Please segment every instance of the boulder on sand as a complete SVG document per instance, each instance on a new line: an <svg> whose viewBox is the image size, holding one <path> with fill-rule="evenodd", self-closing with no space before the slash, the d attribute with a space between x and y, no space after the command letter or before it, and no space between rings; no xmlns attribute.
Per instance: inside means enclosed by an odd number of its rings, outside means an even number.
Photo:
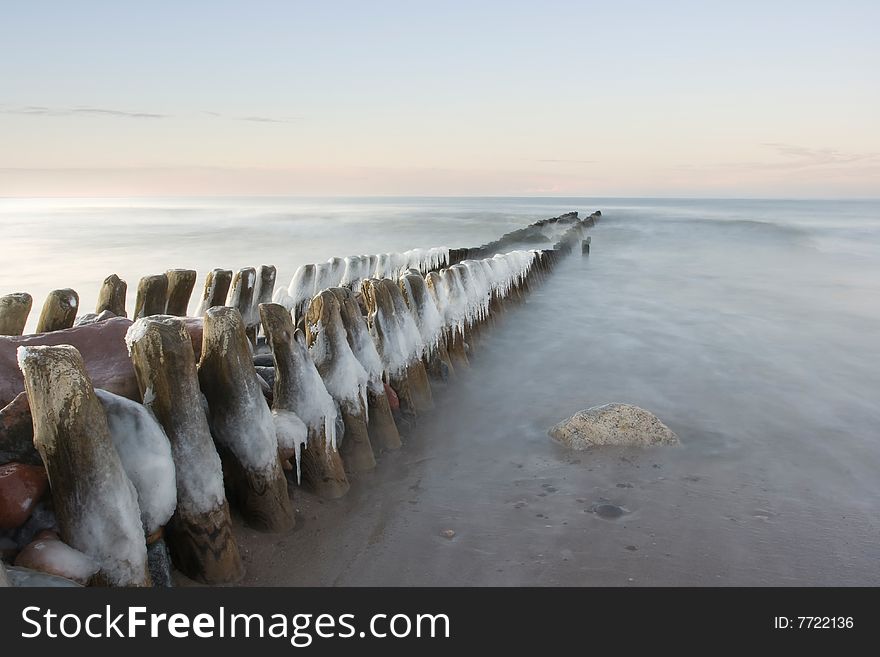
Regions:
<svg viewBox="0 0 880 657"><path fill-rule="evenodd" d="M629 446L642 447L656 445L678 445L679 441L678 436L654 415L648 411L633 405L617 403L611 403L579 411L569 418L551 428L549 434L556 441L571 449L582 450L597 446Z"/></svg>

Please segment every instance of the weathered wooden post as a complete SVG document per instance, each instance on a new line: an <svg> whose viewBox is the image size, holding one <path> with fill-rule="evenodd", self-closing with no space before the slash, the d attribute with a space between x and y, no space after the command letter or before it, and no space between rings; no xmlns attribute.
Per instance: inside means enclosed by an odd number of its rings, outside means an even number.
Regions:
<svg viewBox="0 0 880 657"><path fill-rule="evenodd" d="M463 371L470 365L461 339L455 340L458 332L455 306L449 297L446 283L441 275L442 272L429 272L425 278L428 290L441 314L444 328L441 336L453 367Z"/></svg>
<svg viewBox="0 0 880 657"><path fill-rule="evenodd" d="M177 316L186 316L191 295L196 281L197 275L194 270L182 269L173 269L166 272L168 282L166 302L164 311L166 315Z"/></svg>
<svg viewBox="0 0 880 657"><path fill-rule="evenodd" d="M394 305L387 288L381 279L368 278L361 282L362 297L367 311L367 322L381 360L385 379L397 395L400 403L400 411L407 416L413 417L417 414L411 394L407 375L406 346L394 316Z"/></svg>
<svg viewBox="0 0 880 657"><path fill-rule="evenodd" d="M383 279L382 283L387 290L393 304L394 316L400 327L400 334L407 336L408 347L407 362L406 366L408 383L411 397L416 413L420 413L434 408L432 392L425 367L421 359L423 349L420 334L414 318L406 304L399 286L389 279Z"/></svg>
<svg viewBox="0 0 880 657"><path fill-rule="evenodd" d="M351 472L357 473L375 469L376 463L367 427L367 396L368 377L367 372L352 353L340 315L339 304L331 289L320 292L312 300L305 315L306 335L315 364L324 381L328 391L338 405L345 429L340 451L345 466Z"/></svg>
<svg viewBox="0 0 880 657"><path fill-rule="evenodd" d="M112 274L104 279L102 286L99 292L95 313L99 315L105 311L109 311L120 317L127 317L125 308L127 289L127 283L119 278L116 274Z"/></svg>
<svg viewBox="0 0 880 657"><path fill-rule="evenodd" d="M256 344L256 328L257 320L254 314L253 304L256 281L256 270L252 267L246 267L236 272L232 280L232 285L225 305L237 309L246 328L246 335L252 344Z"/></svg>
<svg viewBox="0 0 880 657"><path fill-rule="evenodd" d="M271 303L275 286L277 271L275 266L271 265L262 265L257 269L256 276L256 282L254 290L252 307L250 311L253 323L259 327L260 320L259 305L265 303Z"/></svg>
<svg viewBox="0 0 880 657"><path fill-rule="evenodd" d="M382 363L364 317L361 313L354 291L341 287L330 289L340 303L340 314L351 350L368 374L367 400L368 412L368 430L373 448L390 449L398 449L401 445L400 435L395 422L382 378L383 372Z"/></svg>
<svg viewBox="0 0 880 657"><path fill-rule="evenodd" d="M209 405L209 424L223 462L228 492L233 503L238 505L247 522L258 529L275 532L289 531L294 525L293 511L278 452L278 443L271 412L262 393L254 367L242 317L236 308L216 307L205 311L202 350L198 370L200 386Z"/></svg>
<svg viewBox="0 0 880 657"><path fill-rule="evenodd" d="M582 254L589 255L590 251L591 243L591 238L592 237L588 236L582 240Z"/></svg>
<svg viewBox="0 0 880 657"><path fill-rule="evenodd" d="M25 326L32 306L32 298L30 294L24 293L14 293L0 297L0 335L7 336L17 336L22 335Z"/></svg>
<svg viewBox="0 0 880 657"><path fill-rule="evenodd" d="M432 376L438 379L444 379L455 375L454 368L447 352L443 335L443 321L434 300L430 294L425 280L420 274L409 273L400 278L400 287L407 305L415 318L420 332L425 349L423 356L423 363Z"/></svg>
<svg viewBox="0 0 880 657"><path fill-rule="evenodd" d="M336 498L343 496L349 489L349 483L345 474L344 465L336 446L336 406L310 356L302 333L294 329L291 314L281 304L261 304L259 308L264 329L273 353L275 365L275 380L273 390L273 413L293 412L306 424L309 438L299 460L303 482L323 497Z"/></svg>
<svg viewBox="0 0 880 657"><path fill-rule="evenodd" d="M133 317L137 319L148 316L159 315L164 314L166 305L168 286L168 277L164 274L159 274L142 277L139 282L138 286L134 313Z"/></svg>
<svg viewBox="0 0 880 657"><path fill-rule="evenodd" d="M224 305L228 293L232 278L232 270L215 269L207 274L203 294L195 316L203 316L206 310L211 307Z"/></svg>
<svg viewBox="0 0 880 657"><path fill-rule="evenodd" d="M68 288L51 291L43 306L36 330L38 334L71 328L74 323L79 304L78 294L73 290Z"/></svg>
<svg viewBox="0 0 880 657"><path fill-rule="evenodd" d="M73 346L19 347L18 356L33 416L35 445L40 453L49 475L55 512L62 538L69 545L92 557L101 566L98 576L103 583L116 586L149 586L146 549L136 491L124 471L118 454L111 440L106 415L86 373L81 355Z"/></svg>
<svg viewBox="0 0 880 657"><path fill-rule="evenodd" d="M178 507L167 528L167 539L175 566L188 577L207 584L231 583L240 580L244 571L232 529L228 505L224 492L221 462L214 445L203 407L192 343L183 320L166 316L155 316L139 320L133 325L126 337L144 404L151 409L163 428L170 442L176 473Z"/></svg>
<svg viewBox="0 0 880 657"><path fill-rule="evenodd" d="M461 284L461 280L457 275L457 270L448 268L440 271L439 276L442 286L443 293L447 301L447 311L446 322L449 329L449 336L447 341L448 349L454 364L458 368L469 368L470 360L467 347L465 330L467 313L467 296Z"/></svg>

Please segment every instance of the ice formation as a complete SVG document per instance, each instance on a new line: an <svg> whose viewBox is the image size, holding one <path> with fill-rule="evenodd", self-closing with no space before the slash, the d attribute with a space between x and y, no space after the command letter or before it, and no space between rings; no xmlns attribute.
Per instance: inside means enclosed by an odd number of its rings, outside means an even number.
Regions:
<svg viewBox="0 0 880 657"><path fill-rule="evenodd" d="M309 334L310 350L314 363L321 374L328 391L338 403L347 402L357 405L362 402L365 409L367 404L368 373L355 356L348 343L346 331L341 319L339 302L331 290L324 290L313 299L306 315Z"/></svg>
<svg viewBox="0 0 880 657"><path fill-rule="evenodd" d="M340 304L340 314L352 352L367 373L370 389L377 393L384 391L384 386L382 381L383 367L382 362L366 322L355 298L355 293L345 288L332 288Z"/></svg>
<svg viewBox="0 0 880 657"><path fill-rule="evenodd" d="M294 397L293 410L306 426L314 432L326 431L328 448L337 449L336 424L337 408L309 353L304 337L298 330L293 337L291 346L295 354L294 360L297 368L294 373L295 381L291 382Z"/></svg>
<svg viewBox="0 0 880 657"><path fill-rule="evenodd" d="M166 524L177 506L176 474L170 444L161 426L148 408L131 400L97 388L95 393L103 405L112 440L127 475L135 487L145 532L150 535Z"/></svg>
<svg viewBox="0 0 880 657"><path fill-rule="evenodd" d="M435 349L441 337L443 328L443 320L432 297L428 291L425 279L417 273L404 274L400 279L400 285L404 293L407 304L415 318L421 337L423 347L428 350Z"/></svg>

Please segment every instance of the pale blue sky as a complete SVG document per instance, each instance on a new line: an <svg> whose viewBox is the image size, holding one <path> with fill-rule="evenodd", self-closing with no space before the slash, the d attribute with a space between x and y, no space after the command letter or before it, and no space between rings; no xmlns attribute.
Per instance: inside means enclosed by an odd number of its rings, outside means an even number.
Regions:
<svg viewBox="0 0 880 657"><path fill-rule="evenodd" d="M451 194L880 197L880 2L386 2L62 1L4 1L0 10L0 195L341 194Z"/></svg>

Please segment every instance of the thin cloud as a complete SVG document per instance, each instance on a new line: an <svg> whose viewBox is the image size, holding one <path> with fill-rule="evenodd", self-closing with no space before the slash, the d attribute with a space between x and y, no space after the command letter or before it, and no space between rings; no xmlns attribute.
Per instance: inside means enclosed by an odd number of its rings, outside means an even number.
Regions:
<svg viewBox="0 0 880 657"><path fill-rule="evenodd" d="M801 166L821 166L847 164L877 159L880 155L876 153L847 153L836 149L826 148L816 149L793 144L778 142L764 142L762 146L775 150L778 154L795 160L793 164Z"/></svg>
<svg viewBox="0 0 880 657"><path fill-rule="evenodd" d="M544 163L554 163L577 164L595 164L598 162L591 160L569 159L539 159L535 162Z"/></svg>
<svg viewBox="0 0 880 657"><path fill-rule="evenodd" d="M250 122L267 123L291 123L294 121L291 119L282 119L269 117L259 116L246 116L242 117L236 117L236 120L246 121Z"/></svg>
<svg viewBox="0 0 880 657"><path fill-rule="evenodd" d="M0 105L0 114L28 116L62 117L69 116L84 116L141 119L163 119L174 118L176 115L142 111L133 111L111 108L88 106L81 106L61 108L31 105L23 106L10 106ZM273 123L278 124L291 123L302 117L277 117L254 115L227 117L217 111L204 110L197 114L213 118L260 123Z"/></svg>
<svg viewBox="0 0 880 657"><path fill-rule="evenodd" d="M157 119L170 118L172 115L137 111L129 111L107 108L83 106L68 108L53 108L45 106L23 106L19 107L0 107L0 113L31 116L48 116L52 117L65 116L107 116L123 118L148 119Z"/></svg>

